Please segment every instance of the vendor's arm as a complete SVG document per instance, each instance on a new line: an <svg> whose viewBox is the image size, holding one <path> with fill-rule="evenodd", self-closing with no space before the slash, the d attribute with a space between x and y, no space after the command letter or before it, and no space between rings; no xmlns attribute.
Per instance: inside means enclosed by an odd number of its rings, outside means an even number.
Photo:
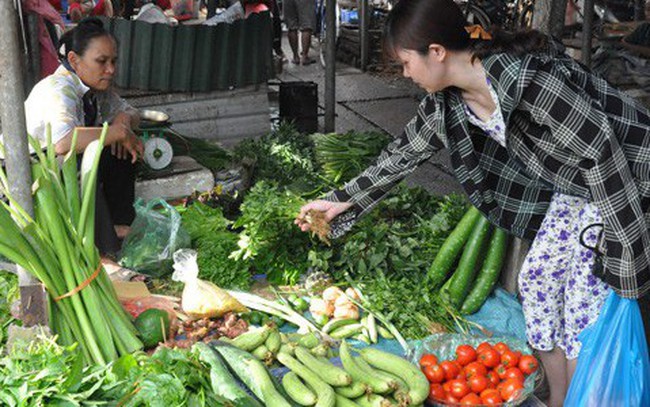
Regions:
<svg viewBox="0 0 650 407"><path fill-rule="evenodd" d="M141 144L131 129L119 121L110 125L105 140L105 146L119 145L126 149L133 158L133 160L137 159L137 156L142 154L141 148ZM59 155L63 155L70 151L74 131L77 130L77 135L76 152L83 152L88 145L93 141L99 139L102 131L102 127L74 127L68 134L61 138L55 144L55 152Z"/></svg>
<svg viewBox="0 0 650 407"><path fill-rule="evenodd" d="M375 163L345 185L342 189L334 191L327 195L325 199L334 202L344 202L353 204L361 210L362 215L375 206L389 191L393 187L413 171L423 162L431 157L435 152L444 147L434 130L433 121L436 115L435 108L435 99L433 95L429 95L420 104L417 114L407 125L403 134L388 145L378 158Z"/></svg>
<svg viewBox="0 0 650 407"><path fill-rule="evenodd" d="M541 67L524 94L519 107L529 112L533 120L550 128L550 132L560 149L567 149L580 158L581 173L590 190L593 202L601 211L605 226L606 255L604 261L606 275L604 280L614 287L619 294L625 297L636 297L642 285L647 284L650 267L650 236L641 203L641 198L627 160L610 123L598 102L594 101L579 87L574 84L555 68L549 65ZM628 131L638 131L640 137L644 137L642 126L630 125Z"/></svg>

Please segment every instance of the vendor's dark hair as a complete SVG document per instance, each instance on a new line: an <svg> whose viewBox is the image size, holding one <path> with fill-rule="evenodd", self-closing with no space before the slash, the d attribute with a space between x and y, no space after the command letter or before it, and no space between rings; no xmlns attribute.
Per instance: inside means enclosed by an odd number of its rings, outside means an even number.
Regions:
<svg viewBox="0 0 650 407"><path fill-rule="evenodd" d="M114 39L113 35L105 29L102 21L95 17L90 17L84 19L78 23L76 27L63 34L59 41L59 48L58 55L60 60L67 60L67 56L68 52L73 51L80 56L84 54L90 43L93 39L105 36L107 36Z"/></svg>
<svg viewBox="0 0 650 407"><path fill-rule="evenodd" d="M452 51L471 51L474 57L482 58L495 53L509 53L519 55L544 50L547 46L547 37L540 32L532 30L517 32L508 32L494 27L488 30L492 38L488 40L484 39L471 39L465 27L469 25L466 20L460 7L452 0L400 0L391 11L388 16L384 27L383 44L384 50L387 55L394 58L398 49L414 50L423 55L427 55L430 44L439 44Z"/></svg>

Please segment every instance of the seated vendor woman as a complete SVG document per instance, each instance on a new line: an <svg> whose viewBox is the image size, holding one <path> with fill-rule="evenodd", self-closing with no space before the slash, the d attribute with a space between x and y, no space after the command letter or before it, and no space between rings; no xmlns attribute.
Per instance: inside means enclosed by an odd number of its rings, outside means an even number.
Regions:
<svg viewBox="0 0 650 407"><path fill-rule="evenodd" d="M94 17L82 21L73 29L65 33L60 40L59 55L61 63L56 72L36 84L25 103L27 131L45 145L47 124L51 125L51 134L56 154L64 156L71 148L73 132L77 131L76 151L81 155L90 142L100 137L103 122L109 123L104 149L100 160L96 204L96 243L105 264L116 264L109 261L120 249L120 239L124 239L135 216L133 205L135 177L134 165L143 152L143 145L133 131L139 124L138 112L117 95L111 88L116 71L117 45L112 35L104 29L102 22Z"/></svg>

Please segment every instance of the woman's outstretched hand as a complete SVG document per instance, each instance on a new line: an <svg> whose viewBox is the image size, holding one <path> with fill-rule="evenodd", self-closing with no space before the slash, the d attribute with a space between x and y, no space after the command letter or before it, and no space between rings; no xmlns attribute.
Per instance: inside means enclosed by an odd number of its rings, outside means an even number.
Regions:
<svg viewBox="0 0 650 407"><path fill-rule="evenodd" d="M347 202L334 202L323 200L315 200L301 207L300 213L293 223L299 226L302 231L310 231L310 225L306 220L307 213L309 210L323 212L326 221L331 222L335 217L349 209L354 204Z"/></svg>

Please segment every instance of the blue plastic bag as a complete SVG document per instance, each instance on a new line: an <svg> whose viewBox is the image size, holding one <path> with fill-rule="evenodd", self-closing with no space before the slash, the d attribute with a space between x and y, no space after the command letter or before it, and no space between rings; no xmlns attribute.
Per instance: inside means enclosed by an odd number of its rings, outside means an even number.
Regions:
<svg viewBox="0 0 650 407"><path fill-rule="evenodd" d="M643 407L650 406L650 364L643 323L637 301L620 297L612 290L603 307L598 319L592 326L585 329L579 336L582 346L578 359L577 366L566 397L564 405L570 407L594 406L629 407Z"/></svg>

